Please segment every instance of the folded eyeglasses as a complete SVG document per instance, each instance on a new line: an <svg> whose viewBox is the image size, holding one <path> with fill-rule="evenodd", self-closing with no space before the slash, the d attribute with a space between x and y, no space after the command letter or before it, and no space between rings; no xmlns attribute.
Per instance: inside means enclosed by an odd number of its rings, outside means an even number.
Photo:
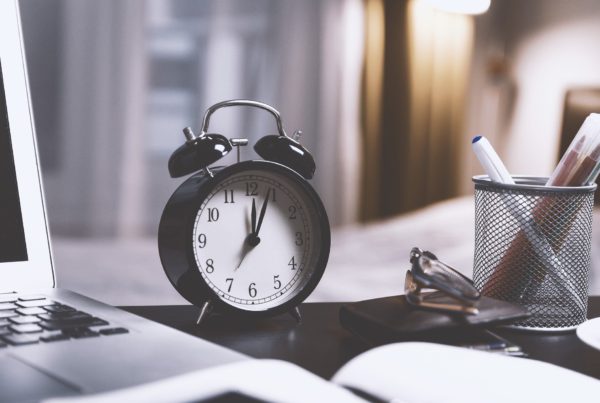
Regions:
<svg viewBox="0 0 600 403"><path fill-rule="evenodd" d="M477 303L481 296L471 280L440 260L433 253L414 247L410 254L411 269L407 271L405 282L405 296L408 303L416 307L445 312L472 314L478 314ZM425 289L438 290L431 292L421 292Z"/></svg>

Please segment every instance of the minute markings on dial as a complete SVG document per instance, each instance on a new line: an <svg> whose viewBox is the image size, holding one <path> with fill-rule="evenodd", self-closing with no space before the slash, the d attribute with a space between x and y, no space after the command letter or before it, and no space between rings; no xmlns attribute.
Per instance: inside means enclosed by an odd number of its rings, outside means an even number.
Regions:
<svg viewBox="0 0 600 403"><path fill-rule="evenodd" d="M305 212L306 206L296 193L297 189L292 182L287 182L287 178L277 179L270 176L254 175L241 175L221 182L207 197L199 209L194 231L196 238L202 233L210 240L202 249L198 243L194 251L200 271L209 286L222 298L235 304L258 305L277 299L296 290L296 284L306 277L299 273L306 263L311 249L309 219ZM251 270L243 271L242 277L234 273L236 261L231 265L222 260L230 261L231 257L235 258L237 248L226 248L234 223L237 228L244 228L245 234L249 234L253 229L261 233L266 231L269 236L272 230L278 228L286 233L276 231L269 244L274 253L280 239L289 239L297 252L293 252L298 266L296 272L287 264L292 257L292 250L279 264L266 256L271 256L267 247L258 256L265 256L253 261ZM244 193L246 182L259 185L256 190L258 200L254 200L255 208L255 216L252 224L251 197L244 203L242 199L235 198L235 203L227 203L223 194L217 199L213 199L214 195L227 189L228 202L233 199L231 190ZM207 219L199 221L200 216L206 217L208 209L218 207L221 211L218 221L206 228ZM213 274L207 273L205 262L209 255L222 262ZM295 234L300 231L305 235L304 245L295 245ZM275 188L277 191L277 209L269 206L273 200ZM273 218L266 219L266 209L278 212ZM262 203L260 214L257 210L263 191L267 191ZM226 278L236 278L229 292L229 282L224 283ZM281 288L276 290L274 286L280 283L273 280L275 275L280 276L277 280L282 282ZM251 298L249 284L256 283L252 288L252 295L257 290L256 297ZM254 193L253 185L249 192Z"/></svg>

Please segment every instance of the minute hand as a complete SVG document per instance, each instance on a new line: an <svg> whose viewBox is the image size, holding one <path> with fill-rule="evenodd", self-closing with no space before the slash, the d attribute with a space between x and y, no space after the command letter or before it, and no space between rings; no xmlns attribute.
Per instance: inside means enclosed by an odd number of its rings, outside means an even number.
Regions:
<svg viewBox="0 0 600 403"><path fill-rule="evenodd" d="M256 205L254 197L252 200L251 220L251 234L255 234L256 228Z"/></svg>
<svg viewBox="0 0 600 403"><path fill-rule="evenodd" d="M263 203L257 225L255 229L254 236L258 236L260 229L262 225L265 214L269 199L270 195L270 189L269 189L266 195L266 197Z"/></svg>

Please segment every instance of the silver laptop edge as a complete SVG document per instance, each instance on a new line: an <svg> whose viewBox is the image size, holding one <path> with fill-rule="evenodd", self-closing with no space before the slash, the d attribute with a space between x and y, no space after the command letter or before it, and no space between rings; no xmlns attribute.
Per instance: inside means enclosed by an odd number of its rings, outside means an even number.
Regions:
<svg viewBox="0 0 600 403"><path fill-rule="evenodd" d="M31 128L33 144L33 151L35 156L37 176L37 182L39 183L40 195L40 201L42 208L44 227L47 240L48 253L50 261L49 260L52 277L52 288L57 287L57 280L54 265L54 256L51 241L51 237L49 229L44 190L44 183L40 167L38 149L37 134L35 124L34 112L32 108L30 85L26 67L27 65L27 60L23 43L23 36L20 11L18 0L16 0L16 14L19 37L22 39L19 45L22 63L24 67L23 78L25 83L29 117L29 124Z"/></svg>
<svg viewBox="0 0 600 403"><path fill-rule="evenodd" d="M24 261L8 262L0 263L0 293L31 288L47 288L56 286L44 200L33 117L31 108L29 88L18 5L16 0L0 2L0 63L2 67L6 104L10 140L12 144L13 163L18 187L25 240L28 258Z"/></svg>
<svg viewBox="0 0 600 403"><path fill-rule="evenodd" d="M109 336L17 347L4 352L66 384L70 385L80 393L93 393L111 390L157 380L191 371L248 359L246 356L206 341L145 319L67 290L53 289L43 294L56 301L75 307L80 310L109 321L112 327L124 327L129 330L129 334Z"/></svg>
<svg viewBox="0 0 600 403"><path fill-rule="evenodd" d="M5 91L6 100L17 182L23 221L27 257L26 261L0 263L0 296L15 292L22 294L33 292L108 321L111 327L124 327L130 331L124 334L19 346L10 346L0 349L0 401L36 401L48 397L81 393L95 393L134 385L217 365L248 359L249 357L115 308L70 291L54 288L56 284L55 269L52 263L52 256L32 114L17 0L1 0L0 5L0 61ZM30 380L32 385L26 389L19 385Z"/></svg>

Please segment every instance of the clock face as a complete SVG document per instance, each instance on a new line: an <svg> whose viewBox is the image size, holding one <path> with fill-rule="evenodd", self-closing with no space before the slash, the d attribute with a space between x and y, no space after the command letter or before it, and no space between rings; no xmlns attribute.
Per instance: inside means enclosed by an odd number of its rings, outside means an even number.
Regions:
<svg viewBox="0 0 600 403"><path fill-rule="evenodd" d="M205 282L222 301L237 308L250 311L262 311L276 307L288 301L302 291L315 272L320 252L322 237L317 205L297 181L287 175L269 170L253 169L233 174L220 181L203 201L196 215L192 233L193 251L196 264Z"/></svg>

